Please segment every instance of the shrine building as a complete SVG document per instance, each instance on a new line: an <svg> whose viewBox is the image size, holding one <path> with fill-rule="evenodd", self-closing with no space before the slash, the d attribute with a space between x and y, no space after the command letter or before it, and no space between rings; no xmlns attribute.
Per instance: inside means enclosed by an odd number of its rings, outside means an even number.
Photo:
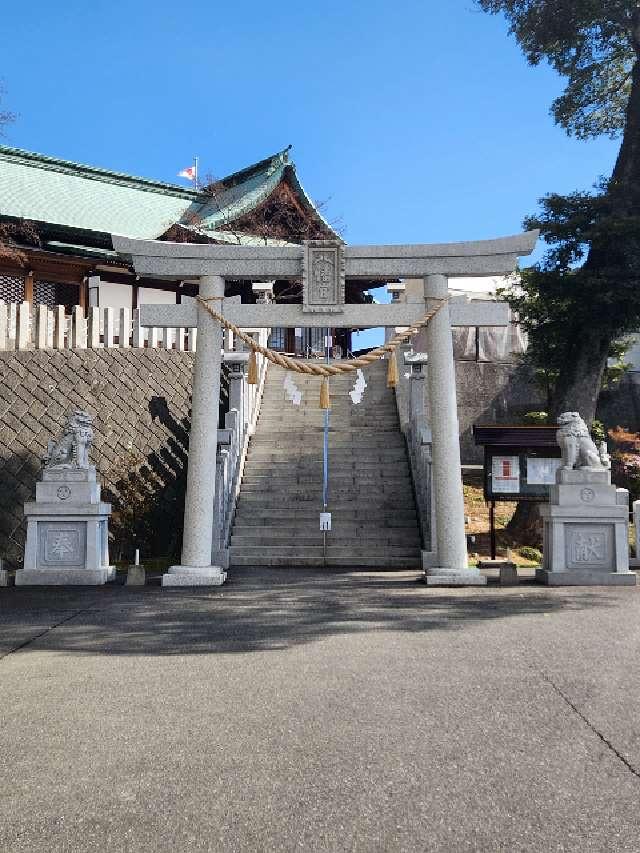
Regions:
<svg viewBox="0 0 640 853"><path fill-rule="evenodd" d="M76 305L134 309L145 303L179 303L196 294L196 284L186 282L175 283L138 277L113 250L111 235L189 243L268 245L299 244L306 239L334 238L338 236L302 187L288 148L219 180L211 181L199 190L84 165L0 145L0 300L10 303L27 301L32 304L63 305L69 312ZM301 287L276 280L269 288L245 282L229 282L227 294L240 295L246 304L269 298L285 303L301 301ZM272 329L270 347L300 355L312 355L322 350L324 330ZM368 282L348 282L346 297L348 303L369 302ZM337 330L334 339L337 353L351 351L351 330Z"/></svg>

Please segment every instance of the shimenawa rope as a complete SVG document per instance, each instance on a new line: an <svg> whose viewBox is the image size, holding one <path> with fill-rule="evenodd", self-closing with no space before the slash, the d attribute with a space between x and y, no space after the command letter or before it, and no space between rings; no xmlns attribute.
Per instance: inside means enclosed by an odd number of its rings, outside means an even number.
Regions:
<svg viewBox="0 0 640 853"><path fill-rule="evenodd" d="M443 299L418 322L404 331L396 334L389 342L357 358L347 361L331 364L309 363L285 355L261 346L252 337L245 333L236 325L225 319L223 315L213 310L208 302L221 299L221 297L204 298L197 295L196 300L211 316L225 328L231 331L251 349L247 380L249 384L257 384L257 365L255 353L260 353L272 363L298 373L323 377L320 408L329 408L328 377L355 371L380 359L383 355L394 353L398 346L427 325L443 306L447 303L448 299ZM388 358L387 387L394 387L399 379L396 358Z"/></svg>

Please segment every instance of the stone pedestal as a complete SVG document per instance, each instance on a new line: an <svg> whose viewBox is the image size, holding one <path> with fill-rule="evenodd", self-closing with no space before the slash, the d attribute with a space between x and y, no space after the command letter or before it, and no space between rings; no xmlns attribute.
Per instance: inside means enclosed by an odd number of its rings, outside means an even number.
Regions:
<svg viewBox="0 0 640 853"><path fill-rule="evenodd" d="M144 586L146 582L146 572L144 566L140 565L130 565L128 568L126 583L127 586Z"/></svg>
<svg viewBox="0 0 640 853"><path fill-rule="evenodd" d="M201 567L193 567L182 565L176 565L169 568L168 572L162 576L161 583L163 587L177 586L214 586L221 585L226 581L227 573L220 568L215 566Z"/></svg>
<svg viewBox="0 0 640 853"><path fill-rule="evenodd" d="M16 585L99 585L115 578L115 568L109 564L108 545L108 519L111 512L111 505L100 500L100 486L97 482L95 467L89 465L85 467L62 466L43 469L41 482L36 484L36 500L25 503L24 512L27 522L27 536L23 569L16 572Z"/></svg>
<svg viewBox="0 0 640 853"><path fill-rule="evenodd" d="M548 585L635 585L636 575L629 571L628 542L628 491L611 485L610 470L603 468L582 468L573 470L561 467L556 474L556 485L551 487L549 504L542 506L540 510L544 525L544 566L536 571L536 579Z"/></svg>

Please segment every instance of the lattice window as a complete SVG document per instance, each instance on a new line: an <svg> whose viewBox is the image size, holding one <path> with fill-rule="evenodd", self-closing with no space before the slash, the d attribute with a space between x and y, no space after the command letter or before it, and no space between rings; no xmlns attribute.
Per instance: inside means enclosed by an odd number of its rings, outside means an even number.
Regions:
<svg viewBox="0 0 640 853"><path fill-rule="evenodd" d="M36 280L34 283L33 291L34 295L34 305L42 304L52 308L56 305L56 287L55 283Z"/></svg>
<svg viewBox="0 0 640 853"><path fill-rule="evenodd" d="M0 274L0 300L11 303L20 303L24 301L25 290L24 283L24 277L20 275Z"/></svg>
<svg viewBox="0 0 640 853"><path fill-rule="evenodd" d="M34 283L34 302L37 304L45 304L50 307L58 305L63 305L67 310L70 313L79 300L79 289L77 285L36 280Z"/></svg>

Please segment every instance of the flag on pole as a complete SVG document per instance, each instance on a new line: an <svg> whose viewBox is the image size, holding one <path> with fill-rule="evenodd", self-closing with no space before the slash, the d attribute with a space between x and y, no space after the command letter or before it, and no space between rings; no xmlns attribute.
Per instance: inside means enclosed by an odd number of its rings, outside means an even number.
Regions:
<svg viewBox="0 0 640 853"><path fill-rule="evenodd" d="M195 165L186 168L178 172L178 177L182 177L186 178L190 180L195 180L196 174L196 170Z"/></svg>

